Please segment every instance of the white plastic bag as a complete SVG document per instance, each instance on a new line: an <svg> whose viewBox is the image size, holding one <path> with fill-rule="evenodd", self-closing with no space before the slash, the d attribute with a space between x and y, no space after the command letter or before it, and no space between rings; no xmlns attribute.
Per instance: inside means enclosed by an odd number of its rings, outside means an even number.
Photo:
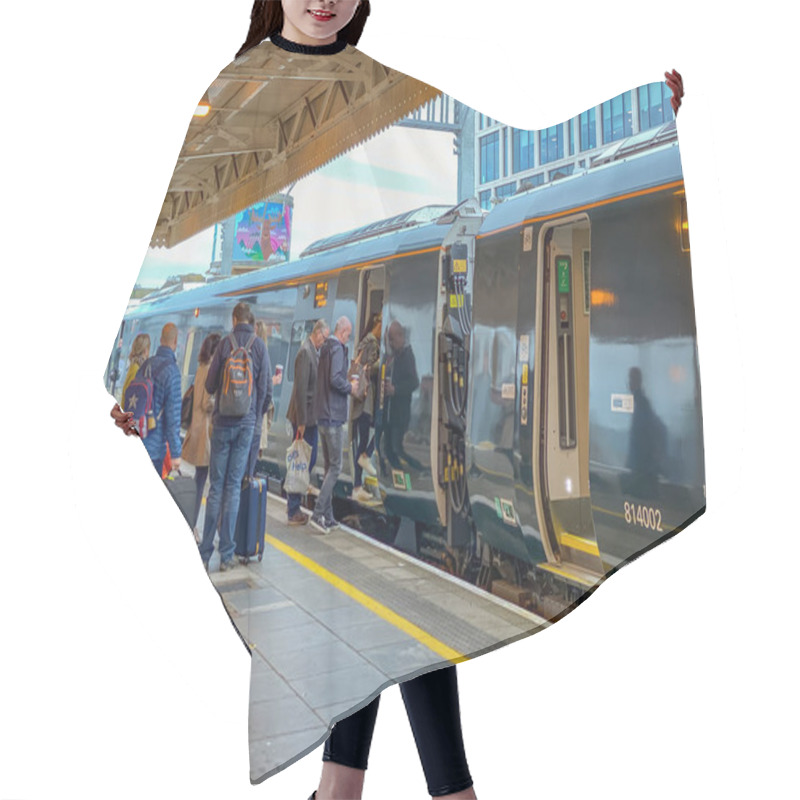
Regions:
<svg viewBox="0 0 800 800"><path fill-rule="evenodd" d="M304 439L300 438L294 440L287 450L286 459L286 465L287 469L284 489L287 494L306 494L310 480L309 468L312 448Z"/></svg>

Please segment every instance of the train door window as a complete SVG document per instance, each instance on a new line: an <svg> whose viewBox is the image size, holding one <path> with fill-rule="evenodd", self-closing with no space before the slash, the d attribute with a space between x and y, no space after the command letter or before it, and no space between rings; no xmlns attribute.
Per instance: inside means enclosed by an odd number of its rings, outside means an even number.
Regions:
<svg viewBox="0 0 800 800"><path fill-rule="evenodd" d="M361 340L369 330L369 323L374 314L381 314L384 304L385 282L385 267L378 267L363 273L360 297L359 322L357 341Z"/></svg>
<svg viewBox="0 0 800 800"><path fill-rule="evenodd" d="M287 352L287 344L281 335L282 327L280 322L269 320L263 320L267 330L267 346L271 369L274 375L279 364L285 370L284 358ZM278 397L281 392L282 383L273 386L273 397Z"/></svg>
<svg viewBox="0 0 800 800"><path fill-rule="evenodd" d="M294 382L294 362L299 348L312 331L314 327L316 320L298 321L293 322L291 336L285 369L288 371L288 381Z"/></svg>

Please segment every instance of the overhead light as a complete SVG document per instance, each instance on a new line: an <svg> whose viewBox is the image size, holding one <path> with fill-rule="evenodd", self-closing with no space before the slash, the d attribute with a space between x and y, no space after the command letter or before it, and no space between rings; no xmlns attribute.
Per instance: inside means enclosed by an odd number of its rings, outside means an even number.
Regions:
<svg viewBox="0 0 800 800"><path fill-rule="evenodd" d="M193 117L203 117L207 116L210 112L211 108L209 103L205 101L201 101L198 105Z"/></svg>

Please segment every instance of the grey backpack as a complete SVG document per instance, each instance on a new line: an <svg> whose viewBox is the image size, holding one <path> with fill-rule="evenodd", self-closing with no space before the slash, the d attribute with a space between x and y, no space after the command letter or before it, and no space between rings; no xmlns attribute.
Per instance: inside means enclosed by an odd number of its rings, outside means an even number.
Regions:
<svg viewBox="0 0 800 800"><path fill-rule="evenodd" d="M233 417L243 417L247 415L250 409L254 388L253 362L249 352L257 336L252 335L245 346L239 346L232 332L228 337L231 343L232 350L224 365L219 395L219 413L224 416Z"/></svg>

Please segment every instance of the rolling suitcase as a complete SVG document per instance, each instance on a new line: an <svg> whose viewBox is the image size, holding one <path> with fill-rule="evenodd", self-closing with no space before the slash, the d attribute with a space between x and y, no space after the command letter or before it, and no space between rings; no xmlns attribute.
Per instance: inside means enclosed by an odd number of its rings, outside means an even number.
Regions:
<svg viewBox="0 0 800 800"><path fill-rule="evenodd" d="M263 556L266 524L267 482L265 478L255 478L249 477L241 493L240 502L235 531L235 554L241 563L246 564L253 558L257 557L260 562Z"/></svg>

